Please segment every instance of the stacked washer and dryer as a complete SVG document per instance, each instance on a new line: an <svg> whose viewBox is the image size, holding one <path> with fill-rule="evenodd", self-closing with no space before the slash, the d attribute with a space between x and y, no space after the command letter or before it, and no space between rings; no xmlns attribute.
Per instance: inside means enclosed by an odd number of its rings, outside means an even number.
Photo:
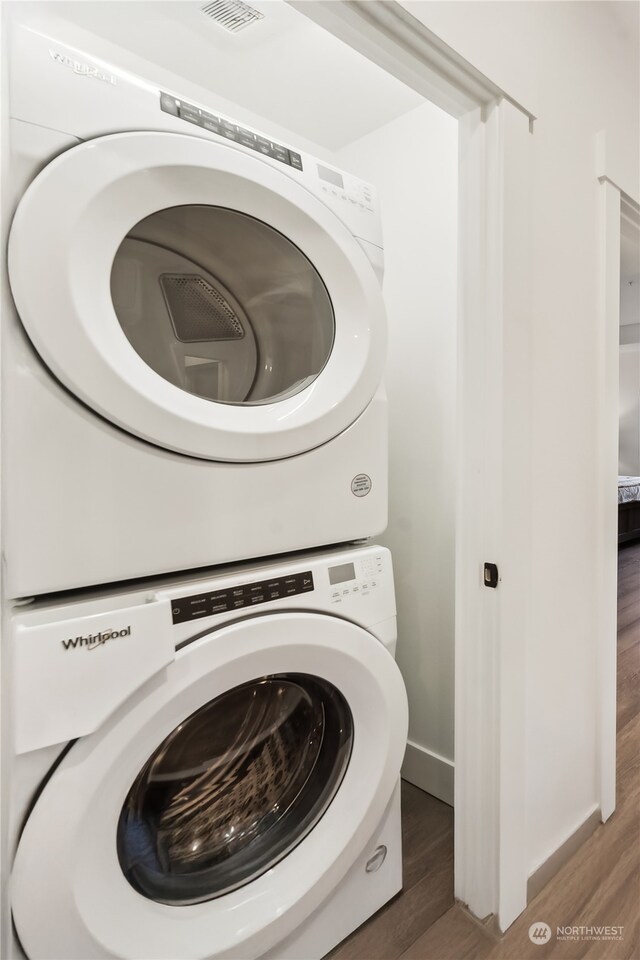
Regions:
<svg viewBox="0 0 640 960"><path fill-rule="evenodd" d="M10 37L8 188L12 205L7 258L12 301L3 312L4 576L3 697L6 735L3 829L11 864L5 895L2 956L14 959L320 958L402 888L399 777L407 726L406 693L395 661L396 621L391 557L386 549L361 543L386 527L387 489L386 402L381 381L385 359L381 232L375 191L356 178L203 105L138 80L33 28L18 26Z"/></svg>

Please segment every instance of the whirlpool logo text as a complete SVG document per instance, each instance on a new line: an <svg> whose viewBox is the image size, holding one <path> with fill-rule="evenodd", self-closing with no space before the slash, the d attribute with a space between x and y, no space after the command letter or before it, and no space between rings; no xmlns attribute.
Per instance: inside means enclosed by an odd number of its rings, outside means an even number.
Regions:
<svg viewBox="0 0 640 960"><path fill-rule="evenodd" d="M131 625L126 626L128 627L117 630L108 629L95 634L88 634L66 639L61 641L63 648L67 651L75 649L95 650L102 646L110 640L127 637L131 635Z"/></svg>
<svg viewBox="0 0 640 960"><path fill-rule="evenodd" d="M54 61L71 69L76 75L87 78L98 80L113 85L117 84L116 78L111 74L100 69L94 65L82 62L74 59L66 55L53 50L49 50L50 56Z"/></svg>

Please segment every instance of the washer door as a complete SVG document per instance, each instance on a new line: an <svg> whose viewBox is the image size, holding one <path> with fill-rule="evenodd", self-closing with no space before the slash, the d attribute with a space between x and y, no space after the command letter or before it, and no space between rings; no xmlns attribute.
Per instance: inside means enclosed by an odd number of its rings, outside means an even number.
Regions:
<svg viewBox="0 0 640 960"><path fill-rule="evenodd" d="M108 136L76 146L50 163L31 184L18 207L9 241L10 282L19 315L38 352L53 374L86 404L122 428L150 442L191 456L224 461L257 461L289 457L321 445L348 427L365 410L380 382L385 354L385 322L381 291L369 261L354 237L331 210L297 181L262 160L225 145L183 135L146 132Z"/></svg>
<svg viewBox="0 0 640 960"><path fill-rule="evenodd" d="M12 908L19 937L30 960L55 956L80 959L114 957L124 960L258 957L292 933L335 888L364 847L380 821L399 775L407 731L407 702L403 683L393 658L373 636L349 622L317 614L286 613L242 620L198 639L181 650L161 681L150 682L142 698L122 707L99 732L74 743L43 788L20 838L12 879Z"/></svg>

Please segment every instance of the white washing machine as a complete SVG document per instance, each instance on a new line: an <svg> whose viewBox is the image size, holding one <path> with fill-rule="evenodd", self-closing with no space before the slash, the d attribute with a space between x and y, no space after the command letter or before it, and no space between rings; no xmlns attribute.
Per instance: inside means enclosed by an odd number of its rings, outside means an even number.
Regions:
<svg viewBox="0 0 640 960"><path fill-rule="evenodd" d="M8 596L21 597L372 537L387 523L387 405L381 384L386 348L386 325L380 284L382 272L381 228L374 188L346 173L216 112L215 105L196 104L124 73L31 28L17 26L10 36L8 195L13 216L8 245L9 280L15 306L8 304L4 340L6 498L11 507L4 517Z"/></svg>
<svg viewBox="0 0 640 960"><path fill-rule="evenodd" d="M15 853L8 890L17 939L1 946L3 958L78 960L202 960L262 957L271 960L318 960L402 888L399 776L407 732L407 700L395 659L396 623L391 555L385 548L370 546L299 555L262 565L237 565L190 580L150 580L117 594L107 591L37 602L13 609L10 671L13 751L6 768L11 782L9 846Z"/></svg>

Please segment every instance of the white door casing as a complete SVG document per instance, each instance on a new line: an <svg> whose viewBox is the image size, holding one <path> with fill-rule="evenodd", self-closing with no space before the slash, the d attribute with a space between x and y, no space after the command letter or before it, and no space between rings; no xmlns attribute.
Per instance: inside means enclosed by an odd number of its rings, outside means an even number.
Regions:
<svg viewBox="0 0 640 960"><path fill-rule="evenodd" d="M111 135L78 145L52 161L28 188L16 212L9 240L9 277L18 312L37 351L56 377L87 405L117 425L153 443L187 455L222 461L263 461L294 456L330 440L354 422L371 400L381 380L385 356L386 330L382 293L372 267L356 239L328 207L292 178L259 159L225 145L185 135L145 132ZM298 393L275 402L249 406L212 402L184 391L153 371L132 348L116 317L110 290L111 272L117 249L133 226L159 210L188 205L207 205L239 211L267 224L296 245L317 270L329 293L335 318L335 337L328 361L315 380Z"/></svg>
<svg viewBox="0 0 640 960"><path fill-rule="evenodd" d="M618 519L617 490L620 415L619 372L620 342L620 260L621 232L637 239L640 229L640 206L638 199L628 196L610 176L604 131L600 134L596 154L599 185L600 248L599 253L599 310L600 314L597 383L598 394L596 432L598 448L597 508L594 512L596 547L594 554L600 588L598 599L598 643L597 650L599 683L597 693L598 797L601 818L604 823L614 813L616 804L617 690L617 663Z"/></svg>
<svg viewBox="0 0 640 960"><path fill-rule="evenodd" d="M288 935L330 894L360 852L380 821L398 778L407 733L407 703L403 682L393 658L373 635L347 621L325 615L289 612L248 618L207 633L179 651L173 664L115 713L99 731L78 741L62 760L43 789L20 837L12 879L11 900L20 939L32 960L56 955L85 960L101 957L208 958L258 957ZM162 740L195 710L226 691L259 677L285 673L312 674L340 689L352 712L354 732L352 754L342 783L321 820L291 853L260 877L217 899L187 906L171 906L146 899L132 888L120 868L116 848L117 822L128 791L143 765Z"/></svg>

